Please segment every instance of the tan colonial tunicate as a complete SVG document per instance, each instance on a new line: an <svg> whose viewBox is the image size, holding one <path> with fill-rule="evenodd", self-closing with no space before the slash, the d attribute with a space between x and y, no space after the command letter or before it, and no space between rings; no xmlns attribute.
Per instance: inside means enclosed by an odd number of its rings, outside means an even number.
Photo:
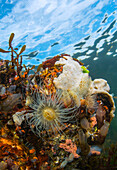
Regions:
<svg viewBox="0 0 117 170"><path fill-rule="evenodd" d="M101 127L100 131L100 135L105 136L107 135L109 129L110 123L106 121L105 121L103 126Z"/></svg>
<svg viewBox="0 0 117 170"><path fill-rule="evenodd" d="M85 134L82 129L81 130L80 129L78 133L79 135L79 141L81 145L86 145L87 143L87 138Z"/></svg>
<svg viewBox="0 0 117 170"><path fill-rule="evenodd" d="M87 119L86 118L82 118L84 119L81 119L80 123L82 128L86 129L87 130L88 130L90 126L89 127L89 123Z"/></svg>
<svg viewBox="0 0 117 170"><path fill-rule="evenodd" d="M91 92L94 93L95 91L99 91L100 90L109 92L110 88L110 87L106 80L102 79L94 79L96 80L92 81L90 88Z"/></svg>

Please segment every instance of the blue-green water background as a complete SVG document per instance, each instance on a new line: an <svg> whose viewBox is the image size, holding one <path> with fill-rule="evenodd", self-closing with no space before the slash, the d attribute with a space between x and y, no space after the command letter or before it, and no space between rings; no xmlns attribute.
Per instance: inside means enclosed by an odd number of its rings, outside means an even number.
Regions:
<svg viewBox="0 0 117 170"><path fill-rule="evenodd" d="M86 65L88 65L92 79L99 78L103 78L107 80L111 88L110 92L117 96L117 25L116 21L117 17L117 0L76 0L72 1L68 0L32 0L0 0L0 48L8 50L8 40L11 33L15 33L15 37L12 45L19 48L21 44L22 45L26 44L27 48L23 56L23 63L30 67L34 65L38 66L41 62L58 54L65 53L69 54L74 57L80 59ZM111 142L117 142L117 110L115 113L115 117L112 121L107 138ZM1 53L0 58L5 59L10 59L10 55ZM117 99L115 99L115 105L117 105Z"/></svg>

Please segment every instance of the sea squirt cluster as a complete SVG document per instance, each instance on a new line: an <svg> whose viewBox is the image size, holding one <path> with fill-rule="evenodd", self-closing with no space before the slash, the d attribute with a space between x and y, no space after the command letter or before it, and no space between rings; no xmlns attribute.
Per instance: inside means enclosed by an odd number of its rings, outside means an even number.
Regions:
<svg viewBox="0 0 117 170"><path fill-rule="evenodd" d="M58 55L40 64L34 74L29 74L30 69L22 65L22 53L25 49L26 46L23 46L19 53L15 52L16 56L12 55L15 50L12 46L12 41L15 35L12 33L9 39L9 47L12 51L6 51L0 48L0 52L4 52L8 53L11 52L11 61L0 60L0 76L3 77L0 81L0 112L1 116L0 129L0 148L3 152L0 152L0 167L4 168L4 167L13 169L14 165L16 169L37 169L63 169L71 166L75 167L83 157L89 157L94 154L100 155L101 151L101 147L105 140L111 122L114 116L115 107L112 95L109 92L110 88L106 80L102 79L98 79L92 80L89 74L89 70L78 60L73 58L67 54ZM23 66L26 71L22 71ZM31 68L33 71L34 66ZM7 142L7 145L4 143Z"/></svg>

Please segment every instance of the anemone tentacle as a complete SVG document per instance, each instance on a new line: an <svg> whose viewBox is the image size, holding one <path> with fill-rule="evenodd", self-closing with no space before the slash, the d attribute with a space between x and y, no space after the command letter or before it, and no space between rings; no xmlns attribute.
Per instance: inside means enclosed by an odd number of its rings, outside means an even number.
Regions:
<svg viewBox="0 0 117 170"><path fill-rule="evenodd" d="M73 105L72 107L72 103L69 107L65 107L63 100L62 101L63 95L63 91L61 90L56 90L56 93L54 94L49 93L51 94L46 95L42 88L40 92L40 90L36 90L31 93L31 102L28 106L32 109L31 113L27 113L26 115L26 119L31 129L35 134L40 136L41 132L42 134L44 130L45 131L49 134L50 134L50 131L55 133L56 131L61 134L63 132L62 128L66 126L65 125L64 123L69 122L75 116L74 111L75 113L76 107Z"/></svg>

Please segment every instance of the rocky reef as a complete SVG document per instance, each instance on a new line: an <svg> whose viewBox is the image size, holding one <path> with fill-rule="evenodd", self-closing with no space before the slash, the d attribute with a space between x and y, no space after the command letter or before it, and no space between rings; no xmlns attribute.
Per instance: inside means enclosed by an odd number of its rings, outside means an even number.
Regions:
<svg viewBox="0 0 117 170"><path fill-rule="evenodd" d="M71 57L70 55L66 54L57 55L51 59L47 60L38 66L37 70L34 70L34 74L29 74L29 71L35 69L35 65L30 69L23 65L22 67L22 54L26 47L27 46L22 47L18 54L12 46L12 41L15 35L12 33L9 39L9 47L12 51L6 51L0 48L0 52L7 53L11 52L11 61L0 60L0 74L2 78L0 78L0 158L0 167L2 170L7 169L43 169L47 170L52 169L56 170L59 169L89 169L96 161L96 168L100 167L103 168L113 165L109 163L111 150L106 158L102 153L102 146L108 133L109 127L114 115L115 107L113 98L111 94L109 94L110 88L106 80L102 79L91 79L89 71L80 61ZM15 53L16 57L12 54ZM114 155L117 155L116 151Z"/></svg>

